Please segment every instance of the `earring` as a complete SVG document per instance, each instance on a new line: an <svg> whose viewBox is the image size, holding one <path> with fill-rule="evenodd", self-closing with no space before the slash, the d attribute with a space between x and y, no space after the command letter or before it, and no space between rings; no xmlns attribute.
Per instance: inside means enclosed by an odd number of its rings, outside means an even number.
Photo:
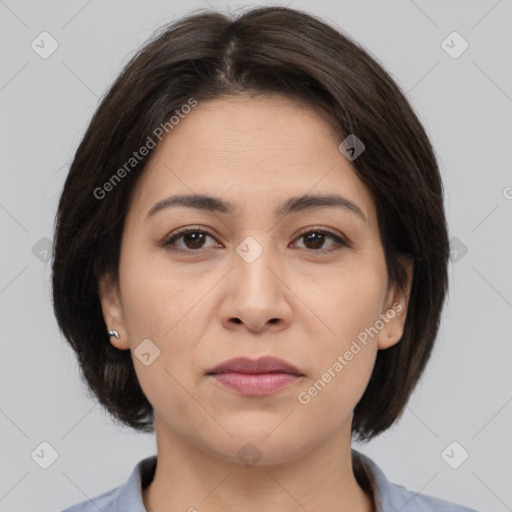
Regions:
<svg viewBox="0 0 512 512"><path fill-rule="evenodd" d="M115 330L109 330L108 332L109 336L113 336L118 339L120 338L119 333Z"/></svg>

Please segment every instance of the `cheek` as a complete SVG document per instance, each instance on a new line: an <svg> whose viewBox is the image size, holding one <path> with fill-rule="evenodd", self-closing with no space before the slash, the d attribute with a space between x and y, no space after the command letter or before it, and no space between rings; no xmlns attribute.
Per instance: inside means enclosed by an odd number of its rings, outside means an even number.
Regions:
<svg viewBox="0 0 512 512"><path fill-rule="evenodd" d="M162 258L151 259L130 247L120 265L120 277L122 285L123 307L126 328L128 332L134 365L140 383L151 404L172 404L174 411L181 404L190 400L179 383L185 384L191 377L190 371L193 366L197 350L195 340L200 339L209 320L208 311L208 300L200 300L213 285L211 278L181 271L169 270L170 265L161 262ZM145 366L138 358L140 343L148 338L154 345L149 344L149 351L157 355L149 366Z"/></svg>
<svg viewBox="0 0 512 512"><path fill-rule="evenodd" d="M352 339L369 327L375 324L381 313L386 290L387 273L380 260L373 254L366 254L358 253L345 260L343 265L329 268L310 279L297 278L295 290L309 308L316 315L308 322L310 329L310 335L320 335L320 330L328 346L335 346L340 350L349 345ZM315 323L319 326L317 330Z"/></svg>
<svg viewBox="0 0 512 512"><path fill-rule="evenodd" d="M323 423L327 431L335 428L350 415L363 394L371 377L377 353L377 338L376 331L371 329L379 318L382 295L376 281L370 278L366 280L360 278L343 280L343 288L333 287L327 296L331 297L328 306L318 310L325 313L324 320L335 335L323 336L315 342L316 350L311 353L315 372L300 388L297 400L310 420L314 422L314 418L320 416L324 418Z"/></svg>
<svg viewBox="0 0 512 512"><path fill-rule="evenodd" d="M308 291L308 305L320 318L323 330L321 338L313 326L309 331L309 338L315 343L315 351L311 353L315 374L301 389L304 393L302 401L298 396L298 402L314 410L324 408L332 409L337 417L347 414L356 404L362 395L371 376L377 352L377 332L374 327L380 317L386 283L386 274L382 272L382 267L369 257L360 261L353 260L352 264L315 280L316 286ZM311 326L320 323L318 319L312 317Z"/></svg>
<svg viewBox="0 0 512 512"><path fill-rule="evenodd" d="M154 338L161 341L172 339L172 335L181 328L181 323L187 323L188 317L195 315L195 311L201 309L200 298L207 293L210 280L200 274L195 274L182 268L173 267L161 254L154 258L154 252L144 252L136 247L137 244L129 244L120 263L120 277L122 285L123 307L127 326L134 339L142 337Z"/></svg>

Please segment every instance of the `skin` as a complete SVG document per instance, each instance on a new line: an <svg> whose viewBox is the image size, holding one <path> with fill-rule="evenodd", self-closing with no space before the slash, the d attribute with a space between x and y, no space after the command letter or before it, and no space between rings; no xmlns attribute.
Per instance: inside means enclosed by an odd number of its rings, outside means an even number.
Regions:
<svg viewBox="0 0 512 512"><path fill-rule="evenodd" d="M338 147L342 139L318 113L281 95L228 97L200 103L157 145L132 197L123 234L118 284L105 276L99 288L106 325L119 331L120 339L111 338L111 343L120 350L131 350L137 377L155 412L158 463L154 480L142 494L148 512L187 511L212 512L242 510L368 512L374 510L373 501L359 486L353 474L350 450L352 414L369 381L377 353L397 343L402 336L408 297L389 284L373 198ZM270 354L290 362L304 374L297 382L267 397L244 397L204 374L216 365L235 356L257 357ZM403 306L342 370L307 404L298 402L298 394L309 389L350 346L359 333L371 326L398 303ZM290 197L305 194L339 194L357 204L368 222L339 207L319 207L276 217L273 210ZM234 203L236 214L204 211L182 206L169 207L144 220L154 203L173 194L205 193ZM185 235L166 248L161 243L181 227L196 226L211 233L201 243ZM132 353L145 338L160 349L160 355L147 367ZM249 264L235 250L248 235L255 239L264 252ZM327 235L323 242L310 242L303 234L326 227L351 243L350 247L339 245ZM262 455L255 465L245 464L236 453L250 441ZM408 266L409 288L413 269Z"/></svg>

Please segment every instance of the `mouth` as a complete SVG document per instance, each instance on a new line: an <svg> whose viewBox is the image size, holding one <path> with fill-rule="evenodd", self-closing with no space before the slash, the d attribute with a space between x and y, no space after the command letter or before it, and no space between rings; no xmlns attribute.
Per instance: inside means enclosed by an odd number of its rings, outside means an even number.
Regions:
<svg viewBox="0 0 512 512"><path fill-rule="evenodd" d="M254 360L246 358L235 358L227 361L217 366L205 375L211 377L223 386L243 395L250 396L264 396L272 394L279 390L290 386L301 380L305 376L296 367L287 362L277 358L268 356Z"/></svg>
<svg viewBox="0 0 512 512"><path fill-rule="evenodd" d="M305 376L294 366L281 359L269 356L265 356L255 360L243 357L239 357L231 359L220 364L207 373L207 375L213 375L232 372L247 374L259 374L282 373L291 374L297 376Z"/></svg>

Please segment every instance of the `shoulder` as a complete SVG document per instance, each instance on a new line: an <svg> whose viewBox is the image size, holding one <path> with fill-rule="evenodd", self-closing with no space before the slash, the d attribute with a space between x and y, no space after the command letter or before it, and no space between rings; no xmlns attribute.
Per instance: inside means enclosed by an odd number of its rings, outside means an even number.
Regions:
<svg viewBox="0 0 512 512"><path fill-rule="evenodd" d="M107 492L92 499L78 503L62 511L63 512L98 512L99 509L103 512L112 512L115 510L115 506L121 487L119 487Z"/></svg>
<svg viewBox="0 0 512 512"><path fill-rule="evenodd" d="M155 472L157 456L151 456L142 460L134 467L132 472L125 484L89 500L83 501L63 510L62 512L102 512L146 512L142 498L142 488L147 486L153 478Z"/></svg>
<svg viewBox="0 0 512 512"><path fill-rule="evenodd" d="M368 457L352 449L354 465L354 470L358 466L360 471L364 471L368 479L371 483L371 487L376 505L376 512L394 512L399 509L402 512L477 512L476 510L435 497L411 491L402 486L389 482L378 466Z"/></svg>
<svg viewBox="0 0 512 512"><path fill-rule="evenodd" d="M382 511L395 510L398 505L402 512L477 512L476 510L435 497L410 491L400 485L389 483L387 491L387 496L382 500L385 505Z"/></svg>

